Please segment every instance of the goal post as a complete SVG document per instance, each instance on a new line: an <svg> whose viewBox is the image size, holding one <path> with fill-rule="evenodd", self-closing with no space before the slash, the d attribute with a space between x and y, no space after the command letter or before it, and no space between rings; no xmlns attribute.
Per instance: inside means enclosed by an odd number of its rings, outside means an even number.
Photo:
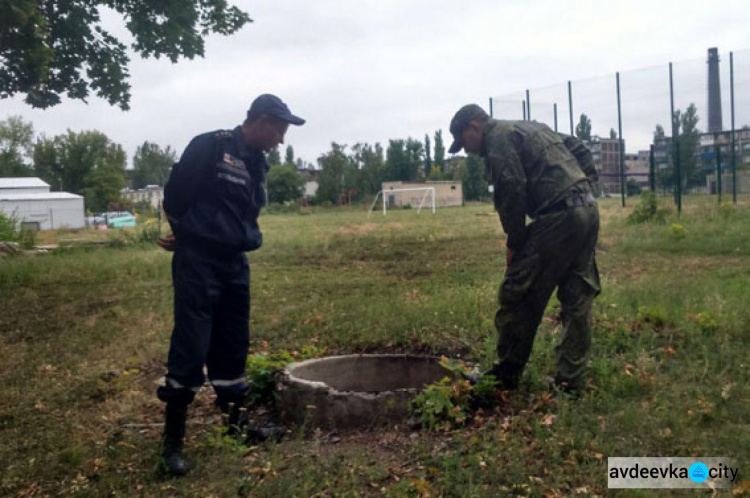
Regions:
<svg viewBox="0 0 750 498"><path fill-rule="evenodd" d="M436 213L435 187L416 187L414 188L392 189L378 191L369 212L368 217L371 214L375 207L379 198L382 197L383 211L383 215L387 215L387 208L390 201L386 196L408 192L423 192L419 204L417 211L417 214L419 214L428 197L430 198L430 204L433 215Z"/></svg>

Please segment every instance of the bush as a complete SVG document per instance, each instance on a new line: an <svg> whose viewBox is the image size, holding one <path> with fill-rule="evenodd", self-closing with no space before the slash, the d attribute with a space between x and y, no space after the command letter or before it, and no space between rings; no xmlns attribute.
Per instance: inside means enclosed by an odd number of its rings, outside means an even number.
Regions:
<svg viewBox="0 0 750 498"><path fill-rule="evenodd" d="M0 213L0 241L8 241L8 242L16 240L16 234L15 230L16 220L12 217L8 216L1 212Z"/></svg>
<svg viewBox="0 0 750 498"><path fill-rule="evenodd" d="M673 223L669 228L670 235L673 239L678 240L682 240L687 236L688 232L686 228L682 225L677 223Z"/></svg>
<svg viewBox="0 0 750 498"><path fill-rule="evenodd" d="M36 231L22 225L20 232L18 234L18 241L21 248L26 249L31 249L35 247L36 243Z"/></svg>
<svg viewBox="0 0 750 498"><path fill-rule="evenodd" d="M138 241L144 243L151 243L155 242L161 235L161 222L158 218L153 218L148 220L143 224L140 232L138 237Z"/></svg>
<svg viewBox="0 0 750 498"><path fill-rule="evenodd" d="M665 209L659 209L656 195L650 191L641 193L639 201L632 212L628 217L628 221L632 223L638 223L655 222L661 224L665 223L669 211Z"/></svg>

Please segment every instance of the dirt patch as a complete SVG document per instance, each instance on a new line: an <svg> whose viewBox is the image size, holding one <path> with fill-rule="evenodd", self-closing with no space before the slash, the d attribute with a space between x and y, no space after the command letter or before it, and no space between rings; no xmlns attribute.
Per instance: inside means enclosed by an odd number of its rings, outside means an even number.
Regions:
<svg viewBox="0 0 750 498"><path fill-rule="evenodd" d="M377 229L377 225L373 223L366 223L359 225L351 225L340 228L336 233L343 235L352 235L361 236L371 232Z"/></svg>
<svg viewBox="0 0 750 498"><path fill-rule="evenodd" d="M363 223L365 224L349 225L341 228L337 230L337 233L341 235L352 236L362 236L377 230L379 229L379 225L374 223ZM380 225L380 229L393 230L401 230L407 227L405 224L400 222L391 222Z"/></svg>

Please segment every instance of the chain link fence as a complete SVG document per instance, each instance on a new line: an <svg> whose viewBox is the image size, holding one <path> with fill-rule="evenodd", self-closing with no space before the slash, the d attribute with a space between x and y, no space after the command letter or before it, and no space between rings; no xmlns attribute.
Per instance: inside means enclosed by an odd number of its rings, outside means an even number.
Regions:
<svg viewBox="0 0 750 498"><path fill-rule="evenodd" d="M549 87L526 90L489 99L491 115L498 119L518 119L544 122L559 133L576 135L584 139L592 151L600 178L598 189L600 197L618 197L624 206L644 190L653 190L662 206L673 206L680 214L684 209L717 210L721 203L750 204L750 50L722 53L715 49L709 49L706 57L564 83Z"/></svg>

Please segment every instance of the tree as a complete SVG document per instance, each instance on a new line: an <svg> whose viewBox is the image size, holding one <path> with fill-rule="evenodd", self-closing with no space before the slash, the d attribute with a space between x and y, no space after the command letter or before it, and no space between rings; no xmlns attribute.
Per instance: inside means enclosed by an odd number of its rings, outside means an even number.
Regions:
<svg viewBox="0 0 750 498"><path fill-rule="evenodd" d="M21 116L12 116L4 121L0 121L0 177L16 177L33 176L33 171L29 164L24 159L29 156L32 149L33 129L33 124L24 122Z"/></svg>
<svg viewBox="0 0 750 498"><path fill-rule="evenodd" d="M385 169L384 154L382 146L378 143L373 146L366 144L355 144L352 149L354 153L354 159L358 172L358 190L364 194L373 195L381 190Z"/></svg>
<svg viewBox="0 0 750 498"><path fill-rule="evenodd" d="M268 197L270 203L283 203L291 201L296 201L301 196L304 183L304 179L296 172L296 166L292 163L288 163L283 165L274 165L269 171L267 178Z"/></svg>
<svg viewBox="0 0 750 498"><path fill-rule="evenodd" d="M653 137L655 143L659 140L661 140L665 138L665 132L663 127L659 124L657 124L654 133Z"/></svg>
<svg viewBox="0 0 750 498"><path fill-rule="evenodd" d="M389 140L389 144L386 154L386 163L385 180L392 181L412 181L417 179L419 175L423 158L423 150L421 142L410 138L406 140L401 139L395 140Z"/></svg>
<svg viewBox="0 0 750 498"><path fill-rule="evenodd" d="M125 181L124 168L121 169L117 164L106 163L97 166L88 173L84 179L84 187L80 193L84 196L87 209L93 212L97 212L109 210L109 206L120 201L121 195L121 191L125 185ZM115 153L115 161L122 161L123 167L125 163L125 154L120 147L119 154Z"/></svg>
<svg viewBox="0 0 750 498"><path fill-rule="evenodd" d="M316 197L319 202L327 202L336 203L342 195L348 195L349 191L356 188L356 178L357 170L355 162L346 153L346 145L342 145L332 142L330 151L320 157L318 161L321 171L319 175L319 185Z"/></svg>
<svg viewBox="0 0 750 498"><path fill-rule="evenodd" d="M613 129L615 128L611 128L610 131L610 139L617 139L617 132Z"/></svg>
<svg viewBox="0 0 750 498"><path fill-rule="evenodd" d="M267 161L270 167L271 166L275 165L279 165L281 164L281 160L279 151L277 146L277 148L272 149L268 152L267 157Z"/></svg>
<svg viewBox="0 0 750 498"><path fill-rule="evenodd" d="M700 139L700 133L697 127L699 119L696 106L691 103L683 115L680 110L676 110L673 117L674 124L678 134L678 145L680 165L680 174L681 184L683 188L690 186L700 185L705 183L705 178L701 171L697 157L695 155Z"/></svg>
<svg viewBox="0 0 750 498"><path fill-rule="evenodd" d="M426 133L425 138L424 150L425 152L425 159L424 164L425 170L425 177L429 177L432 167L432 166L430 137Z"/></svg>
<svg viewBox="0 0 750 498"><path fill-rule="evenodd" d="M576 127L575 133L577 137L583 141L591 141L591 131L592 127L590 119L584 114L581 114L579 123Z"/></svg>
<svg viewBox="0 0 750 498"><path fill-rule="evenodd" d="M295 161L294 158L294 151L292 146L288 145L285 152L285 160L284 164L290 164L294 165Z"/></svg>
<svg viewBox="0 0 750 498"><path fill-rule="evenodd" d="M442 130L438 130L435 132L434 151L434 163L439 169L442 173L444 170L445 150L442 138Z"/></svg>
<svg viewBox="0 0 750 498"><path fill-rule="evenodd" d="M173 63L184 57L189 59L204 55L204 37L213 32L224 35L232 34L251 21L248 15L237 7L228 5L226 0L179 0L151 1L91 0L49 0L43 1L16 0L0 3L0 99L25 93L25 101L33 107L45 108L59 104L64 93L71 99L86 100L92 91L111 105L117 105L124 110L129 109L130 91L126 45L103 28L100 15L103 8L113 10L126 20L125 26L134 38L130 46L142 58L166 56Z"/></svg>
<svg viewBox="0 0 750 498"><path fill-rule="evenodd" d="M132 188L137 189L143 188L148 185L155 185L164 186L169 176L172 165L176 162L177 158L175 151L168 146L164 150L156 144L147 141L140 145L136 150L133 160L134 169L132 179Z"/></svg>
<svg viewBox="0 0 750 498"><path fill-rule="evenodd" d="M106 210L108 203L119 201L121 189L125 186L125 175L126 155L121 146L110 141L106 135L97 131L86 131L78 133L68 130L67 134L57 136L52 139L43 138L37 141L34 150L34 168L38 175L50 184L53 188L83 195L86 199L87 208L92 211Z"/></svg>
<svg viewBox="0 0 750 498"><path fill-rule="evenodd" d="M480 157L474 154L469 154L466 160L465 165L459 172L463 187L463 193L466 201L476 201L486 199L488 192L488 183L485 178L484 173L484 165Z"/></svg>

